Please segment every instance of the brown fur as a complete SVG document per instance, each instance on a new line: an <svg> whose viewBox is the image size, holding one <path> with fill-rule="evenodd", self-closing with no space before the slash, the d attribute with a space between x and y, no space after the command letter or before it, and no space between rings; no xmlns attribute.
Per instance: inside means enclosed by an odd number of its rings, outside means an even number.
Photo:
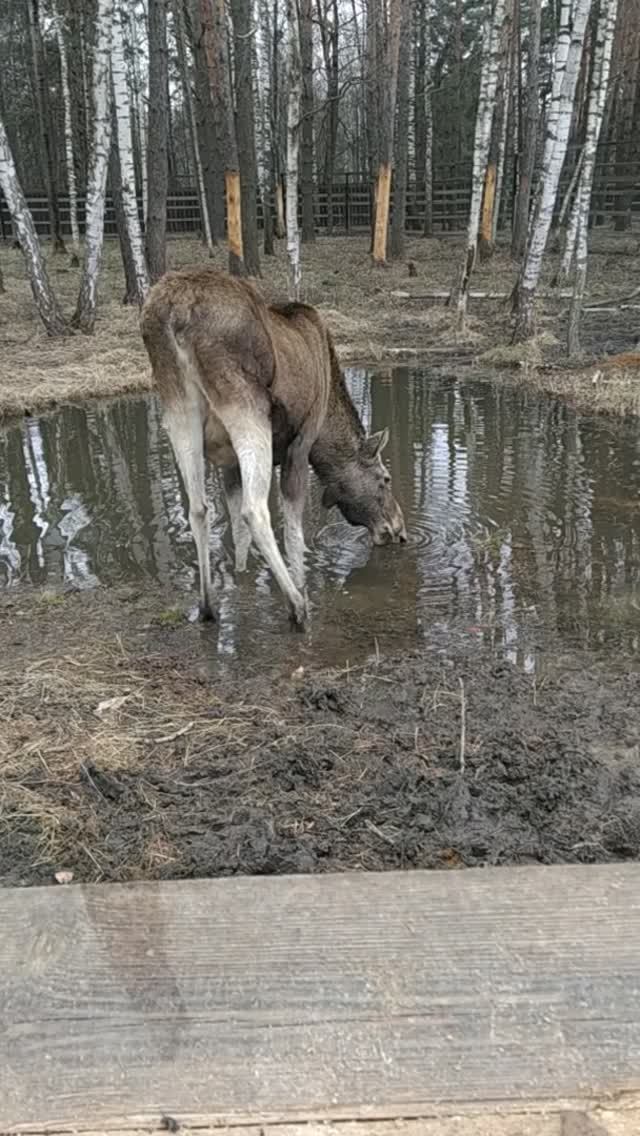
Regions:
<svg viewBox="0 0 640 1136"><path fill-rule="evenodd" d="M207 457L229 470L230 485L238 477L239 459L230 435L242 436L242 423L265 423L271 432L273 464L282 467L281 484L284 499L298 504L305 495L309 462L325 486L325 504L337 504L350 523L366 525L377 543L405 538L402 513L391 494L390 481L379 455L386 441L386 432L368 439L348 393L329 332L315 309L300 302L269 306L248 283L207 267L166 274L150 291L141 315L142 334L152 365L154 382L166 410L181 406L195 389ZM246 453L248 440L241 438Z"/></svg>

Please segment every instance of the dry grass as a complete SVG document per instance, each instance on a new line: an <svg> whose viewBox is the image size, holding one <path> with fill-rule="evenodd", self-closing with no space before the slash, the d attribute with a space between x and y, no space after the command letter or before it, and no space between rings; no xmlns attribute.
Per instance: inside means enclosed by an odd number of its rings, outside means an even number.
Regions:
<svg viewBox="0 0 640 1136"><path fill-rule="evenodd" d="M462 250L460 238L408 240L406 259L382 269L372 267L366 236L347 238L321 238L303 249L303 298L323 310L343 362L392 361L422 357L454 364L460 354L482 356L490 366L527 367L527 377L544 389L586 404L589 409L628 413L638 405L632 379L611 377L594 392L589 374L576 372L572 382L547 374L541 382L535 371L550 353L557 356L564 301L551 297L540 306L541 336L525 359L521 351L505 348L510 336L508 304L499 300L472 300L464 335L457 334L452 316L442 303L424 298L427 293L449 290L456 275ZM0 297L0 342L4 363L0 377L0 417L45 410L57 404L150 389L149 365L138 331L138 312L121 304L122 272L117 244L110 240L106 246L95 335L76 335L64 340L48 340L36 316L20 253L5 249L1 255L7 293ZM629 277L636 267L635 242L605 234L595 236L597 248L592 258L590 300L629 291ZM507 250L500 247L491 261L477 266L472 287L477 291L509 293L516 274ZM66 313L74 310L80 271L70 267L65 258L49 257L49 271ZM287 296L287 265L283 247L275 258L263 258L263 278L257 284L269 301ZM210 263L197 239L172 240L167 248L171 268L197 263ZM213 263L226 267L226 250L219 248ZM418 276L408 277L407 260L415 263ZM629 326L635 321L634 312L623 313ZM554 270L553 257L548 266L549 276Z"/></svg>

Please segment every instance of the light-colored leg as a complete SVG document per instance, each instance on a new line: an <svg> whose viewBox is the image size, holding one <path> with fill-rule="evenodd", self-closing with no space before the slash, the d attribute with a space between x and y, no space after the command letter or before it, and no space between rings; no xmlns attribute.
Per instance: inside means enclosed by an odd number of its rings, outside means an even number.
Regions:
<svg viewBox="0 0 640 1136"><path fill-rule="evenodd" d="M280 484L284 523L284 541L287 560L294 583L303 593L305 585L305 565L304 561L305 547L303 519L308 486L309 474L308 456L306 450L294 442L288 452L282 467Z"/></svg>
<svg viewBox="0 0 640 1136"><path fill-rule="evenodd" d="M235 556L235 571L239 573L246 571L248 555L251 543L251 534L249 528L242 515L242 484L239 467L231 467L223 469L223 482L226 501L230 520Z"/></svg>
<svg viewBox="0 0 640 1136"><path fill-rule="evenodd" d="M178 403L165 409L163 424L169 436L189 501L189 522L196 546L200 581L200 617L203 621L215 619L211 604L212 593L209 542L209 508L206 496L202 409L197 393L188 390Z"/></svg>
<svg viewBox="0 0 640 1136"><path fill-rule="evenodd" d="M225 426L230 437L239 463L242 483L242 515L248 526L254 543L265 559L278 585L288 601L293 622L299 627L304 627L307 615L306 602L301 592L295 585L285 564L275 538L268 507L268 499L273 470L272 461L272 437L270 420L265 416L247 411L230 413L225 416Z"/></svg>

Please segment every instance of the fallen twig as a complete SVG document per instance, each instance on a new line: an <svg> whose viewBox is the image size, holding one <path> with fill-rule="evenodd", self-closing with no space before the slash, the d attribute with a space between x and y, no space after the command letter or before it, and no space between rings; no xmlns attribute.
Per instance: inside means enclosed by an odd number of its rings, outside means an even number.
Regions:
<svg viewBox="0 0 640 1136"><path fill-rule="evenodd" d="M466 702L464 682L462 678L459 678L460 692L460 772L464 775L465 769L466 733Z"/></svg>

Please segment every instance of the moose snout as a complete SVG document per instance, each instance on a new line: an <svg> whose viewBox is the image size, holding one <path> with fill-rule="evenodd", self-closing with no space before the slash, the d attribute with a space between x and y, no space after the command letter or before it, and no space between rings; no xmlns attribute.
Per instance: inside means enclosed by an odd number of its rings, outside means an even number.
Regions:
<svg viewBox="0 0 640 1136"><path fill-rule="evenodd" d="M380 528L375 531L373 535L373 543L377 546L383 546L392 543L405 543L407 539L406 529L403 517L400 513L393 521L384 521Z"/></svg>

